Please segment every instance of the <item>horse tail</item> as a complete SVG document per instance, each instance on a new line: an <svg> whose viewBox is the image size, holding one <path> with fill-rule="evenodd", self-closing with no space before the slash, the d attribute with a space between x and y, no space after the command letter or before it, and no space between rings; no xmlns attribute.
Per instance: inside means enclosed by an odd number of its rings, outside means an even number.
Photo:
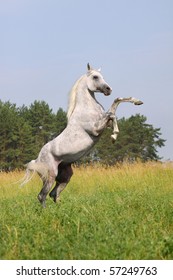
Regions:
<svg viewBox="0 0 173 280"><path fill-rule="evenodd" d="M29 162L26 166L26 173L24 177L21 181L22 181L20 185L21 186L23 186L29 182L33 177L36 172L38 173L43 180L47 180L48 178L49 169L48 168L46 164L41 162L37 162L36 160L33 160Z"/></svg>

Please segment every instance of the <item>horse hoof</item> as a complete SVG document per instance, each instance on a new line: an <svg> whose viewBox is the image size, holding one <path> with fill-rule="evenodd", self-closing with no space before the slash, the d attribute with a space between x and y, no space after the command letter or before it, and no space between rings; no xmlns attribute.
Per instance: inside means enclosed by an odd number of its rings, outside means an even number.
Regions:
<svg viewBox="0 0 173 280"><path fill-rule="evenodd" d="M49 195L52 200L56 203L56 196L54 196L51 192Z"/></svg>
<svg viewBox="0 0 173 280"><path fill-rule="evenodd" d="M117 135L116 134L112 134L111 137L112 143L116 143L115 142L117 138Z"/></svg>
<svg viewBox="0 0 173 280"><path fill-rule="evenodd" d="M39 193L38 198L38 199L41 204L43 208L46 208L46 204L45 200L43 200L41 195Z"/></svg>
<svg viewBox="0 0 173 280"><path fill-rule="evenodd" d="M134 101L134 105L142 105L144 103L142 101L138 100L135 102Z"/></svg>
<svg viewBox="0 0 173 280"><path fill-rule="evenodd" d="M61 203L61 199L59 198L58 197L55 201L55 203L60 204Z"/></svg>

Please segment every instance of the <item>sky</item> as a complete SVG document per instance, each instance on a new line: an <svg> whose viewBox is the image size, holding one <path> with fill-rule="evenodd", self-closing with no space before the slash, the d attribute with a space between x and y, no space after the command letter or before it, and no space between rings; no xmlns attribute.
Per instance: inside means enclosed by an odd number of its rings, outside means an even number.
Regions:
<svg viewBox="0 0 173 280"><path fill-rule="evenodd" d="M133 96L143 101L145 105L137 106L126 103L120 105L117 111L117 118L128 117L139 113L147 117L147 123L151 124L156 128L161 128L162 138L166 140L165 146L158 150L163 160L173 160L173 29L173 0L89 0L85 1L72 0L0 0L0 98L3 102L8 101L21 107L24 103L27 107L36 100L45 100L55 113L60 106L66 111L68 102L68 94L75 81L86 72L86 66L88 62L97 69L101 67L105 81L113 88L112 94L107 97L98 92L96 97L107 110L115 98Z"/></svg>

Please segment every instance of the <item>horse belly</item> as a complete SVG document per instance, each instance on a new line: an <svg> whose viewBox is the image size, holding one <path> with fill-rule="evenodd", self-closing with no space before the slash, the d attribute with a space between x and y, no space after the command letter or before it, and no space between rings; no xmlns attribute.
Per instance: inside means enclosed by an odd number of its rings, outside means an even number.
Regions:
<svg viewBox="0 0 173 280"><path fill-rule="evenodd" d="M73 162L78 160L89 152L94 145L95 143L92 137L89 135L84 131L79 131L75 130L77 131L73 131L73 133L68 133L68 131L65 131L55 139L53 141L53 147L52 152L58 159L63 161L66 162Z"/></svg>

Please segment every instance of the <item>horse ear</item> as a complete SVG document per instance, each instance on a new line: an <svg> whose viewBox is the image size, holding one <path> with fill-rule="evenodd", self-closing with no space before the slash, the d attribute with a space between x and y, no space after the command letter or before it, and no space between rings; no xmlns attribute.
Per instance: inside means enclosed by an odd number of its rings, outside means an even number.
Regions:
<svg viewBox="0 0 173 280"><path fill-rule="evenodd" d="M88 62L87 67L88 71L92 70L92 68Z"/></svg>

